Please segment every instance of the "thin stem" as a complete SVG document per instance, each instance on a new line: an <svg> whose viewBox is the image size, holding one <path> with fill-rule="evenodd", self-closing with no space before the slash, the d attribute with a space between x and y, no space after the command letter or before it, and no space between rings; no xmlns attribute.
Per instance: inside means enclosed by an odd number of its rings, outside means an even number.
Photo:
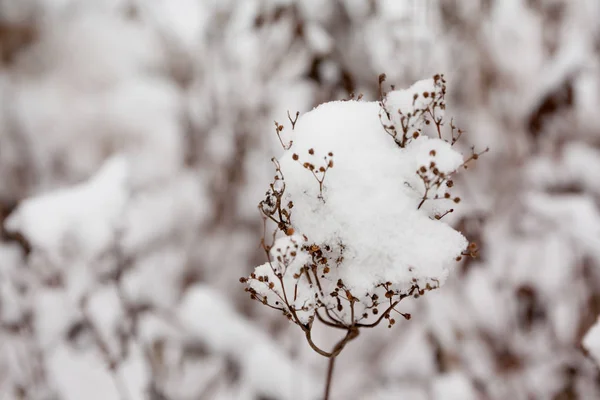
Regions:
<svg viewBox="0 0 600 400"><path fill-rule="evenodd" d="M336 360L336 356L334 356L329 358L328 366L327 377L325 388L324 400L329 400L332 380L335 361Z"/></svg>
<svg viewBox="0 0 600 400"><path fill-rule="evenodd" d="M330 393L331 389L334 365L335 360L344 348L348 342L354 339L359 335L359 329L352 327L348 329L348 330L344 338L341 339L334 347L332 351L328 357L329 359L327 377L326 381L325 390L324 400L329 400Z"/></svg>
<svg viewBox="0 0 600 400"><path fill-rule="evenodd" d="M376 321L370 324L355 324L355 326L360 327L365 327L369 328L377 326L383 319L394 307L400 303L399 299L398 301L393 302L381 315Z"/></svg>
<svg viewBox="0 0 600 400"><path fill-rule="evenodd" d="M318 310L317 309L316 314L317 318L324 324L330 327L346 330L348 328L347 327L327 320L320 314Z"/></svg>
<svg viewBox="0 0 600 400"><path fill-rule="evenodd" d="M305 336L309 344L314 351L323 356L328 358L335 357L336 354L333 352L330 353L323 350L318 347L312 340L311 330L305 329Z"/></svg>

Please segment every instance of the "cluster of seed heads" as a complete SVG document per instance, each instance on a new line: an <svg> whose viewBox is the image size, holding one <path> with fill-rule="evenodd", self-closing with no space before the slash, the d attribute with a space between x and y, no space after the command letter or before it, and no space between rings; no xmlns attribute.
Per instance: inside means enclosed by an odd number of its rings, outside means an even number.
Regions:
<svg viewBox="0 0 600 400"><path fill-rule="evenodd" d="M306 170L310 171L319 184L319 198L324 200L323 195L324 182L326 174L328 170L334 167L333 156L333 152L328 152L323 158L323 162L318 167L311 161L301 161L300 157L297 153L293 153L292 158L303 166ZM310 148L308 151L309 160L314 158L315 152L313 148Z"/></svg>
<svg viewBox="0 0 600 400"><path fill-rule="evenodd" d="M336 357L347 342L357 337L359 328L372 328L385 320L390 329L396 322L392 312L410 320L410 314L400 312L395 308L404 298L411 297L417 298L439 287L439 282L434 279L424 282L414 278L409 289L388 282L380 283L365 295L358 296L333 272L344 263L345 245L341 242L333 244L312 243L305 235L295 235L292 220L293 201L284 201L286 186L284 176L277 160L273 159L276 173L264 199L260 202L258 207L263 219L265 229L261 243L268 261L269 275L253 273L247 278L240 278L251 298L278 311L301 328L310 346L320 354L329 357ZM383 128L394 140L398 146L404 148L413 140L424 134L420 124L434 128L437 137L453 145L463 136L463 131L456 128L452 119L449 124L449 139L443 136L446 84L443 75L434 75L434 91L413 94L413 111L405 113L401 110L390 110L386 102L386 94L382 87L386 76L382 74L379 79L381 112L380 116ZM471 147L471 155L455 171L445 172L440 170L436 161L436 150L430 150L431 161L414 171L423 183L424 191L418 209L428 200L448 200L456 204L462 200L451 193L455 182L450 178L461 169L466 169L469 163L476 160L489 149L478 153ZM328 170L334 167L333 151L320 158L311 147L303 156L293 152L292 159L312 174L319 185L319 198L324 202L324 183ZM322 350L311 339L311 329L315 319L328 326L345 330L347 335L329 352ZM476 257L478 249L476 243L470 243L467 249L455 260L460 261L463 256ZM284 143L280 134L285 128L275 121L275 129L284 150L290 150L294 142ZM266 234L268 220L277 225L268 244ZM311 293L306 299L298 294L301 285L310 287ZM279 231L288 237L285 245L276 244ZM288 111L288 117L293 130L298 120L299 112L293 119ZM455 210L451 208L445 212L433 216L438 220ZM400 126L394 126L392 116L395 112L399 116ZM310 312L308 322L300 313ZM419 99L425 106L414 109ZM302 265L298 265L300 253Z"/></svg>

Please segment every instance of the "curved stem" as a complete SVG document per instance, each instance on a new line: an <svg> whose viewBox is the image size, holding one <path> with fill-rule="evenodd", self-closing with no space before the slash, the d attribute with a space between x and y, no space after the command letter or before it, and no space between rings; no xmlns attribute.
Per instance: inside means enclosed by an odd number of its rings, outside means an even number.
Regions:
<svg viewBox="0 0 600 400"><path fill-rule="evenodd" d="M308 342L312 349L319 354L325 357L331 358L334 354L333 352L329 353L321 349L312 341L311 332L310 330L305 330L305 335Z"/></svg>
<svg viewBox="0 0 600 400"><path fill-rule="evenodd" d="M327 320L320 314L318 310L317 309L316 314L317 318L324 324L330 327L336 328L339 329L347 330L347 327ZM330 315L329 318L331 318Z"/></svg>
<svg viewBox="0 0 600 400"><path fill-rule="evenodd" d="M359 334L359 330L355 328L349 328L344 338L339 341L334 347L329 358L328 369L325 388L324 400L329 400L332 382L334 364L337 357L341 352L344 348L347 343L356 338Z"/></svg>
<svg viewBox="0 0 600 400"><path fill-rule="evenodd" d="M401 302L398 300L391 304L381 315L376 321L370 324L358 324L360 323L354 324L358 327L368 327L366 328L374 327L379 324L384 317L397 305Z"/></svg>

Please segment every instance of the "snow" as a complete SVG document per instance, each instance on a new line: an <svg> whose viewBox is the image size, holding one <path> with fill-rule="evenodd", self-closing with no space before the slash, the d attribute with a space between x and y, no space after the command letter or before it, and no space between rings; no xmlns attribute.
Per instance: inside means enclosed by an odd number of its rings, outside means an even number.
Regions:
<svg viewBox="0 0 600 400"><path fill-rule="evenodd" d="M443 149L448 153L439 152L439 158L456 168L456 155L436 139L421 139L405 150L398 149L390 138L381 130L377 104L350 101L324 104L301 118L296 128L293 147L281 158L281 167L287 183L287 199L294 200L293 221L298 233L306 235L311 242L335 244L341 242L347 246L349 263L339 268L343 280L360 291L367 291L378 283L391 281L403 286L415 279L444 279L449 262L460 253L466 244L464 238L441 222L434 221L416 210L419 200L418 195L407 189L406 182L416 184L415 173L418 165L426 165L428 150ZM319 186L312 174L291 158L293 154L299 154L301 162L310 161L318 167L324 162L320 160L329 152L333 153L334 168L326 173L323 190L323 201L319 197ZM310 157L308 150L314 147L315 155ZM374 215L373 210L380 210Z"/></svg>
<svg viewBox="0 0 600 400"><path fill-rule="evenodd" d="M50 372L50 378L54 380L59 391L67 400L89 399L94 400L119 399L125 395L132 400L139 400L147 398L144 389L146 378L140 358L141 354L137 354L138 360L125 364L112 373L106 367L106 362L98 352L91 350L81 352L63 345L53 350L48 361L48 365Z"/></svg>
<svg viewBox="0 0 600 400"><path fill-rule="evenodd" d="M206 191L195 175L188 173L180 173L160 185L155 185L133 193L129 200L127 207L127 212L122 222L127 228L123 233L123 246L130 252L135 253L143 250L153 243L163 241L167 238L175 236L184 236L190 227L197 226L209 216L210 207L208 203ZM152 214L152 218L147 217Z"/></svg>
<svg viewBox="0 0 600 400"><path fill-rule="evenodd" d="M260 330L245 319L235 313L227 302L215 291L203 286L197 286L190 290L182 302L178 316L183 324L188 328L191 334L204 340L212 350L221 353L226 353L240 362L249 384L254 392L283 399L293 399L297 398L316 399L318 388L309 371L293 365L286 354L272 344L268 337Z"/></svg>
<svg viewBox="0 0 600 400"><path fill-rule="evenodd" d="M280 159L289 194L294 197L291 237L282 235L268 254L279 271L276 248L286 249L291 239L323 248L332 269L322 283L335 286L338 277L360 281L351 294L380 279L411 285L408 262L418 278L449 276L443 287L417 299L403 299L399 311L411 313L411 321L396 321L393 331L361 329L360 337L345 348L335 368L333 398L441 400L451 399L600 398L594 351L581 352L582 335L596 319L600 277L600 192L598 23L600 4L597 0L506 1L370 0L151 0L0 0L0 259L0 399L120 399L124 381L130 398L196 399L321 398L326 361L305 344L304 333L276 312L249 300L236 281L261 263L257 273L279 283L259 243L263 228L256 208L273 176L270 156ZM398 129L400 113L414 112L413 92L435 91L430 80L411 82L441 72L448 78L448 113L469 135L455 147L423 136L400 149L381 127L378 104L328 103L308 113L316 104L348 97L351 90L369 100L378 98L377 76L384 71L390 83L406 89L388 92L385 103ZM416 211L424 189L416 170L435 161L439 170L452 171L472 144L492 151L454 182L462 201L428 200ZM453 233L446 223L480 245L480 258L444 267L439 261L431 230ZM554 89L572 85L572 103L552 114L537 135L529 131L529 121ZM334 164L325 177L322 198L315 178L297 164L282 163L295 150L303 161L313 146L316 161L332 150ZM80 329L84 310L112 354L126 354L113 372L89 329ZM308 248L298 252L283 279L287 294L297 287L293 275L312 253ZM329 350L341 333L314 321L314 341ZM293 307L312 306L316 291L301 279ZM294 139L296 148L285 155L273 130L273 119L284 125L283 140ZM127 166L96 185L105 168L121 157ZM293 131L287 111L303 115ZM428 219L450 208L457 210L440 221ZM345 240L344 262L334 263L341 250L337 240ZM310 323L311 310L297 312L301 323ZM583 343L592 348L597 324ZM426 135L436 138L435 126L422 126ZM409 236L418 222L425 237ZM138 335L121 335L135 325ZM427 193L445 195L446 187ZM257 291L267 285L251 281ZM267 290L269 303L278 297ZM337 140L343 131L349 142Z"/></svg>
<svg viewBox="0 0 600 400"><path fill-rule="evenodd" d="M307 41L309 45L315 53L321 55L326 54L332 51L334 44L332 39L327 32L323 29L317 24L310 24L304 28Z"/></svg>
<svg viewBox="0 0 600 400"><path fill-rule="evenodd" d="M425 331L415 324L414 326L408 326L407 329L398 340L398 346L380 358L379 367L389 381L399 380L403 377L409 377L416 380L428 377L435 368L435 363L434 356L428 343L428 339Z"/></svg>
<svg viewBox="0 0 600 400"><path fill-rule="evenodd" d="M249 286L266 298L269 303L279 306L289 301L293 307L303 311L298 312L298 316L303 323L307 323L313 315L311 312L304 312L304 309L311 310L316 306L315 301L316 290L311 287L308 282L299 279L302 273L302 269L310 260L310 255L301 248L307 244L304 238L298 235L279 238L270 253L270 261L256 268L254 272L258 277L269 277L262 280L251 280ZM293 298L287 298L287 293L294 293ZM278 277L281 273L282 280L278 283Z"/></svg>
<svg viewBox="0 0 600 400"><path fill-rule="evenodd" d="M163 0L150 2L138 2L141 9L142 14L155 22L160 31L165 34L166 38L172 39L187 52L192 52L199 46L199 41L203 38L204 30L207 25L207 21L210 15L207 11L204 3L192 0L179 0L175 1Z"/></svg>
<svg viewBox="0 0 600 400"><path fill-rule="evenodd" d="M538 158L531 162L528 166L527 173L531 178L532 182L537 186L548 187L558 187L570 184L574 184L579 186L594 193L600 193L595 172L600 169L600 153L597 149L582 142L573 142L566 145L560 154L559 158L547 156Z"/></svg>
<svg viewBox="0 0 600 400"><path fill-rule="evenodd" d="M437 400L475 400L477 397L472 387L472 385L465 376L459 373L451 373L439 376L434 383L432 392L432 397Z"/></svg>
<svg viewBox="0 0 600 400"><path fill-rule="evenodd" d="M94 327L99 337L106 345L106 350L111 357L118 358L120 349L120 345L117 340L112 340L119 330L123 325L125 313L118 290L115 286L105 286L94 292L85 305L85 312L89 315L90 322Z"/></svg>
<svg viewBox="0 0 600 400"><path fill-rule="evenodd" d="M23 261L19 247L15 245L0 244L0 295L1 307L0 320L5 324L9 324L17 322L21 317L27 306L27 302L23 295L19 293L13 282L19 281L20 273L19 267Z"/></svg>
<svg viewBox="0 0 600 400"><path fill-rule="evenodd" d="M79 315L79 311L69 300L63 291L43 289L36 297L34 308L37 312L34 321L38 338L38 342L41 348L49 348L62 338Z"/></svg>
<svg viewBox="0 0 600 400"><path fill-rule="evenodd" d="M125 275L123 279L123 289L131 300L141 304L153 305L166 308L175 305L180 295L179 287L181 279L186 263L185 254L181 248L165 246L167 247L161 247L160 251L151 251L143 256L138 257L134 265L135 273Z"/></svg>
<svg viewBox="0 0 600 400"><path fill-rule="evenodd" d="M300 117L295 126L289 147L276 163L278 170L276 180L261 207L269 215L282 215L276 204L283 203L289 227L285 228L289 236L276 239L271 249L268 262L256 268L249 281L252 297L293 314L303 324L310 323L319 307L337 308L342 318L364 318L370 307L373 294L389 296L388 290L400 295L409 293L414 287L437 288L444 283L455 260L467 246L466 238L437 217L454 204L445 183L463 163L463 157L444 139L420 135L413 139L412 132L420 132L425 122L426 110L432 110L441 88L432 79L418 82L407 90L393 91L387 95L384 105L405 108L397 112L419 116L410 125L411 131L401 139L403 121L392 116L397 125L398 139L384 129L387 119L378 102L342 101L325 103ZM357 297L363 308L342 311L337 297L329 294L340 289L340 285ZM314 282L304 274L302 268L311 265L321 269L322 282ZM326 250L328 260L315 264L313 252L321 249ZM440 203L435 206L420 207L428 201ZM439 178L441 184L432 184Z"/></svg>
<svg viewBox="0 0 600 400"><path fill-rule="evenodd" d="M168 62L158 37L150 27L140 25L106 10L92 12L82 5L71 12L52 16L60 22L41 25L40 40L18 58L19 71L11 76L13 102L10 109L14 127L22 137L27 156L31 158L31 167L37 177L34 190L47 190L54 180L66 185L85 179L94 173L100 165L118 149L123 150L130 155L132 181L139 186L171 175L180 168L182 147L180 132L182 99L175 84L162 76ZM162 163L156 164L155 153L160 151ZM64 104L70 104L67 113Z"/></svg>
<svg viewBox="0 0 600 400"><path fill-rule="evenodd" d="M600 366L600 319L599 317L595 324L588 330L583 339L582 343L583 347L587 350L592 359Z"/></svg>
<svg viewBox="0 0 600 400"><path fill-rule="evenodd" d="M392 117L392 121L397 128L398 132L402 132L401 123L401 117L407 117L411 122L410 127L416 129L421 128L427 115L420 111L426 109L440 93L440 88L435 84L433 79L427 79L416 82L408 89L394 90L386 94L385 103L385 107ZM439 110L441 113L435 117L443 117L443 110ZM415 116L410 120L409 115ZM414 98L415 94L419 97Z"/></svg>
<svg viewBox="0 0 600 400"><path fill-rule="evenodd" d="M66 347L59 347L53 354L49 363L56 375L55 379L59 391L66 394L68 399L74 399L88 398L97 400L104 399L115 399L119 398L119 393L111 375L106 369L103 361L97 353L90 352L87 354L81 354L73 350Z"/></svg>
<svg viewBox="0 0 600 400"><path fill-rule="evenodd" d="M128 196L127 188L128 168L126 159L118 156L109 160L105 164L91 180L71 188L59 190L26 200L19 207L5 222L6 229L10 231L18 231L27 237L33 247L43 252L54 265L62 265L66 261L80 260L87 261L107 250L110 246ZM72 244L71 250L65 249L64 243Z"/></svg>
<svg viewBox="0 0 600 400"><path fill-rule="evenodd" d="M551 196L539 194L532 194L525 199L527 205L531 208L532 214L536 214L541 215L548 220L550 224L555 224L557 231L574 241L576 246L581 246L582 250L598 254L600 247L600 213L596 207L592 199L579 196L566 195L560 196Z"/></svg>

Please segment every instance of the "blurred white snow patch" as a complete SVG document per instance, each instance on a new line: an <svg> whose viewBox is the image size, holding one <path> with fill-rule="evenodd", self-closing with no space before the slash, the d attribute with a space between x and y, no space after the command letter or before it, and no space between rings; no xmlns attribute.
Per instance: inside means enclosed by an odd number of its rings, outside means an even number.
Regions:
<svg viewBox="0 0 600 400"><path fill-rule="evenodd" d="M162 246L157 250L137 257L133 268L130 272L126 273L123 279L123 287L130 299L139 303L152 305L162 308L172 307L177 301L180 295L181 278L185 269L187 259L185 250L176 246Z"/></svg>
<svg viewBox="0 0 600 400"><path fill-rule="evenodd" d="M176 238L186 240L190 234L209 214L210 208L208 195L202 181L193 173L182 172L160 185L154 185L132 195L127 206L127 213L124 219L124 227L123 246L129 252L134 253L146 251L154 244Z"/></svg>
<svg viewBox="0 0 600 400"><path fill-rule="evenodd" d="M57 163L77 179L90 174L111 154L121 149L131 157L133 173L138 183L152 182L171 174L181 166L182 148L180 133L180 112L181 98L173 85L160 79L146 78L129 79L125 82L106 82L107 87L87 90L81 87L72 87L67 77L63 80L49 76L32 82L27 82L15 86L15 113L16 121L32 143L32 151L36 157L35 164L43 178L53 171ZM68 113L62 105L66 103L71 105ZM162 160L158 164L157 156Z"/></svg>
<svg viewBox="0 0 600 400"><path fill-rule="evenodd" d="M104 361L98 353L91 351L85 353L81 353L71 348L67 345L59 345L48 358L47 362L51 376L56 386L57 391L68 400L79 400L84 398L91 400L119 399L119 393L114 381L110 373L107 369Z"/></svg>
<svg viewBox="0 0 600 400"><path fill-rule="evenodd" d="M589 353L598 366L600 366L600 317L596 322L588 331L584 337L582 341L583 346Z"/></svg>
<svg viewBox="0 0 600 400"><path fill-rule="evenodd" d="M550 318L555 330L558 341L559 340L566 345L577 342L577 335L579 327L581 324L581 315L573 311L579 308L581 304L581 299L575 296L570 296L555 304L550 311Z"/></svg>
<svg viewBox="0 0 600 400"><path fill-rule="evenodd" d="M141 344L145 346L153 345L153 344L164 340L173 342L178 340L185 334L180 331L178 326L173 323L163 316L150 313L147 315L141 317L139 322L140 326L138 336Z"/></svg>
<svg viewBox="0 0 600 400"><path fill-rule="evenodd" d="M329 33L318 24L313 23L309 23L306 27L304 32L307 43L314 53L318 55L323 55L328 53L332 51L334 44L333 38L329 34Z"/></svg>
<svg viewBox="0 0 600 400"><path fill-rule="evenodd" d="M36 5L47 18L51 17L58 18L65 13L65 10L76 10L86 7L89 13L106 12L111 12L116 14L125 11L127 7L131 5L131 0L98 0L91 2L84 0L26 0L22 3L35 3Z"/></svg>
<svg viewBox="0 0 600 400"><path fill-rule="evenodd" d="M178 317L188 329L193 338L205 341L214 352L226 354L239 362L243 370L243 375L248 377L248 383L255 393L282 399L316 399L320 388L307 369L295 364L283 350L276 346L275 342L249 321L234 311L228 302L216 291L206 286L196 285L187 292L179 308Z"/></svg>
<svg viewBox="0 0 600 400"><path fill-rule="evenodd" d="M132 21L109 12L86 12L85 6L67 15L63 15L59 23L48 24L40 35L41 41L25 53L19 61L28 73L40 73L81 89L96 89L122 78L130 78L145 72L159 71L163 66L166 59L157 37L150 27Z"/></svg>
<svg viewBox="0 0 600 400"><path fill-rule="evenodd" d="M328 0L304 0L297 3L297 5L302 14L307 20L316 21L317 23L324 24L336 13L337 9L334 3Z"/></svg>
<svg viewBox="0 0 600 400"><path fill-rule="evenodd" d="M563 234L572 240L576 247L582 250L596 255L600 255L600 214L592 198L578 195L550 195L539 193L530 193L526 198L526 204L531 213L544 219L554 230Z"/></svg>
<svg viewBox="0 0 600 400"><path fill-rule="evenodd" d="M90 175L109 156L122 149L131 156L132 183L143 184L172 175L182 164L181 116L183 101L177 86L165 73L167 69L165 53L158 36L152 28L106 12L92 12L82 5L61 18L60 23L49 23L47 29L40 34L40 41L25 50L17 61L18 67L12 77L14 104L14 122L28 140L40 186L55 185L56 181L70 182Z"/></svg>
<svg viewBox="0 0 600 400"><path fill-rule="evenodd" d="M415 4L410 4L416 2L409 0L382 0L380 6L382 10L382 14L390 17L396 19L410 19L411 15L415 10Z"/></svg>
<svg viewBox="0 0 600 400"><path fill-rule="evenodd" d="M157 1L139 3L140 11L144 16L148 16L156 25L161 32L170 40L174 40L177 45L187 52L194 53L204 38L204 32L209 26L208 22L211 16L207 9L210 6L205 2L194 0L159 0Z"/></svg>
<svg viewBox="0 0 600 400"><path fill-rule="evenodd" d="M503 306L504 299L493 291L495 291L494 283L488 279L484 270L474 268L465 278L464 291L464 295L471 307L470 314L486 328L493 332L502 329L508 318L506 310ZM489 310L495 310L492 314Z"/></svg>
<svg viewBox="0 0 600 400"><path fill-rule="evenodd" d="M538 157L529 163L526 170L530 183L535 186L546 186L577 185L596 194L600 194L600 182L597 178L597 171L600 171L600 151L587 143L583 142L570 142L565 145L559 159L553 156Z"/></svg>
<svg viewBox="0 0 600 400"><path fill-rule="evenodd" d="M540 82L540 71L545 71L544 62L545 56L542 43L544 39L542 30L538 29L540 17L524 2L516 1L504 1L496 4L491 14L490 19L486 26L484 38L489 45L490 55L503 75L514 77L513 86L529 89L521 91L519 96L504 97L503 101L512 103L507 105L510 109L524 114L534 107L540 96L540 91L548 90L546 85L536 85L537 87L530 89L534 83ZM515 56L509 59L504 55L508 53ZM476 4L476 2L464 2L471 4ZM513 61L520 60L519 64Z"/></svg>
<svg viewBox="0 0 600 400"><path fill-rule="evenodd" d="M597 176L597 171L600 171L600 151L589 144L578 142L566 145L563 156L563 167L555 168L553 172L560 175L563 170L567 176L567 179L573 180L581 184L584 188L589 190L596 194L600 194L600 182Z"/></svg>
<svg viewBox="0 0 600 400"><path fill-rule="evenodd" d="M398 344L393 347L389 352L381 357L380 368L386 378L390 380L411 378L412 379L425 379L433 374L436 369L434 355L430 344L427 337L427 333L422 326L410 324L398 339Z"/></svg>
<svg viewBox="0 0 600 400"><path fill-rule="evenodd" d="M427 324L434 333L436 338L442 346L450 348L455 348L459 345L457 336L453 326L461 326L470 321L465 317L467 313L457 314L452 311L462 307L461 299L456 296L449 295L447 292L435 291L425 296L424 301L428 303L429 312L427 316Z"/></svg>
<svg viewBox="0 0 600 400"><path fill-rule="evenodd" d="M35 310L34 319L35 333L39 344L42 349L49 348L54 344L60 341L71 325L80 314L77 308L65 293L64 290L60 290L43 288L39 288L33 302L33 307Z"/></svg>
<svg viewBox="0 0 600 400"><path fill-rule="evenodd" d="M440 375L434 380L432 391L433 392L432 399L439 400L474 400L478 398L471 382L464 374L457 372L451 373Z"/></svg>
<svg viewBox="0 0 600 400"><path fill-rule="evenodd" d="M175 86L166 81L149 77L145 79L131 79L116 86L104 96L91 99L102 109L103 115L96 114L94 118L102 118L101 125L109 132L116 143L130 156L131 176L132 184L139 186L151 184L161 179L169 179L178 173L183 159L183 145L181 137L181 111L183 100Z"/></svg>
<svg viewBox="0 0 600 400"><path fill-rule="evenodd" d="M104 400L126 398L133 400L142 400L147 398L146 389L148 382L148 372L145 367L142 353L137 349L131 349L128 358L123 362L114 371L110 371L104 358L95 350L82 351L76 350L68 345L60 344L52 352L47 355L47 369L50 380L54 383L61 398L67 400Z"/></svg>
<svg viewBox="0 0 600 400"><path fill-rule="evenodd" d="M377 390L366 397L365 400L396 400L400 399L415 400L429 400L431 399L426 390L421 387L417 384L410 384L400 384L385 386L382 388Z"/></svg>
<svg viewBox="0 0 600 400"><path fill-rule="evenodd" d="M584 69L580 73L580 78L575 81L575 87L578 98L578 106L575 110L578 116L578 120L583 127L579 129L584 132L588 131L592 136L596 136L595 129L600 123L600 119L596 112L596 105L600 103L600 79L593 69L588 70Z"/></svg>
<svg viewBox="0 0 600 400"><path fill-rule="evenodd" d="M346 13L347 11L349 17L353 20L358 21L366 19L371 12L371 7L370 2L362 0L344 0L343 2L345 7Z"/></svg>
<svg viewBox="0 0 600 400"><path fill-rule="evenodd" d="M5 227L8 231L19 232L25 236L35 251L42 251L54 265L68 265L67 260L90 260L108 249L114 240L115 230L119 223L128 195L127 187L128 167L126 160L119 155L107 160L98 173L88 181L70 188L60 189L53 192L24 200L5 222Z"/></svg>
<svg viewBox="0 0 600 400"><path fill-rule="evenodd" d="M18 244L6 243L0 243L0 302L1 306L0 319L0 323L8 325L17 322L23 315L26 311L29 305L25 295L18 289L16 283L20 283L25 279L21 267L24 261L23 258L22 250Z"/></svg>
<svg viewBox="0 0 600 400"><path fill-rule="evenodd" d="M118 359L120 355L119 352L121 348L118 338L118 334L120 326L127 316L120 297L118 290L114 285L102 287L91 295L87 303L87 310L90 321L94 326L100 338L106 345L106 349L114 359Z"/></svg>
<svg viewBox="0 0 600 400"><path fill-rule="evenodd" d="M368 291L378 284L389 281L407 289L416 281L423 285L433 280L443 283L454 260L466 246L466 238L443 222L434 220L426 209L417 210L425 189L416 172L420 165L434 159L430 154L433 149L437 152L435 159L444 170L452 170L462 163L462 156L441 140L423 137L410 143L406 148L400 148L383 129L379 116L379 104L374 102L341 101L322 104L300 118L294 131L292 147L279 160L286 184L286 200L293 200L294 205L292 222L297 233L306 235L311 243L337 245L342 242L345 247L344 262L336 270L346 284L360 291ZM326 173L322 193L314 175L302 165L308 161L317 168L328 165L325 158L333 160L334 166ZM300 159L294 160L293 154L297 154Z"/></svg>

